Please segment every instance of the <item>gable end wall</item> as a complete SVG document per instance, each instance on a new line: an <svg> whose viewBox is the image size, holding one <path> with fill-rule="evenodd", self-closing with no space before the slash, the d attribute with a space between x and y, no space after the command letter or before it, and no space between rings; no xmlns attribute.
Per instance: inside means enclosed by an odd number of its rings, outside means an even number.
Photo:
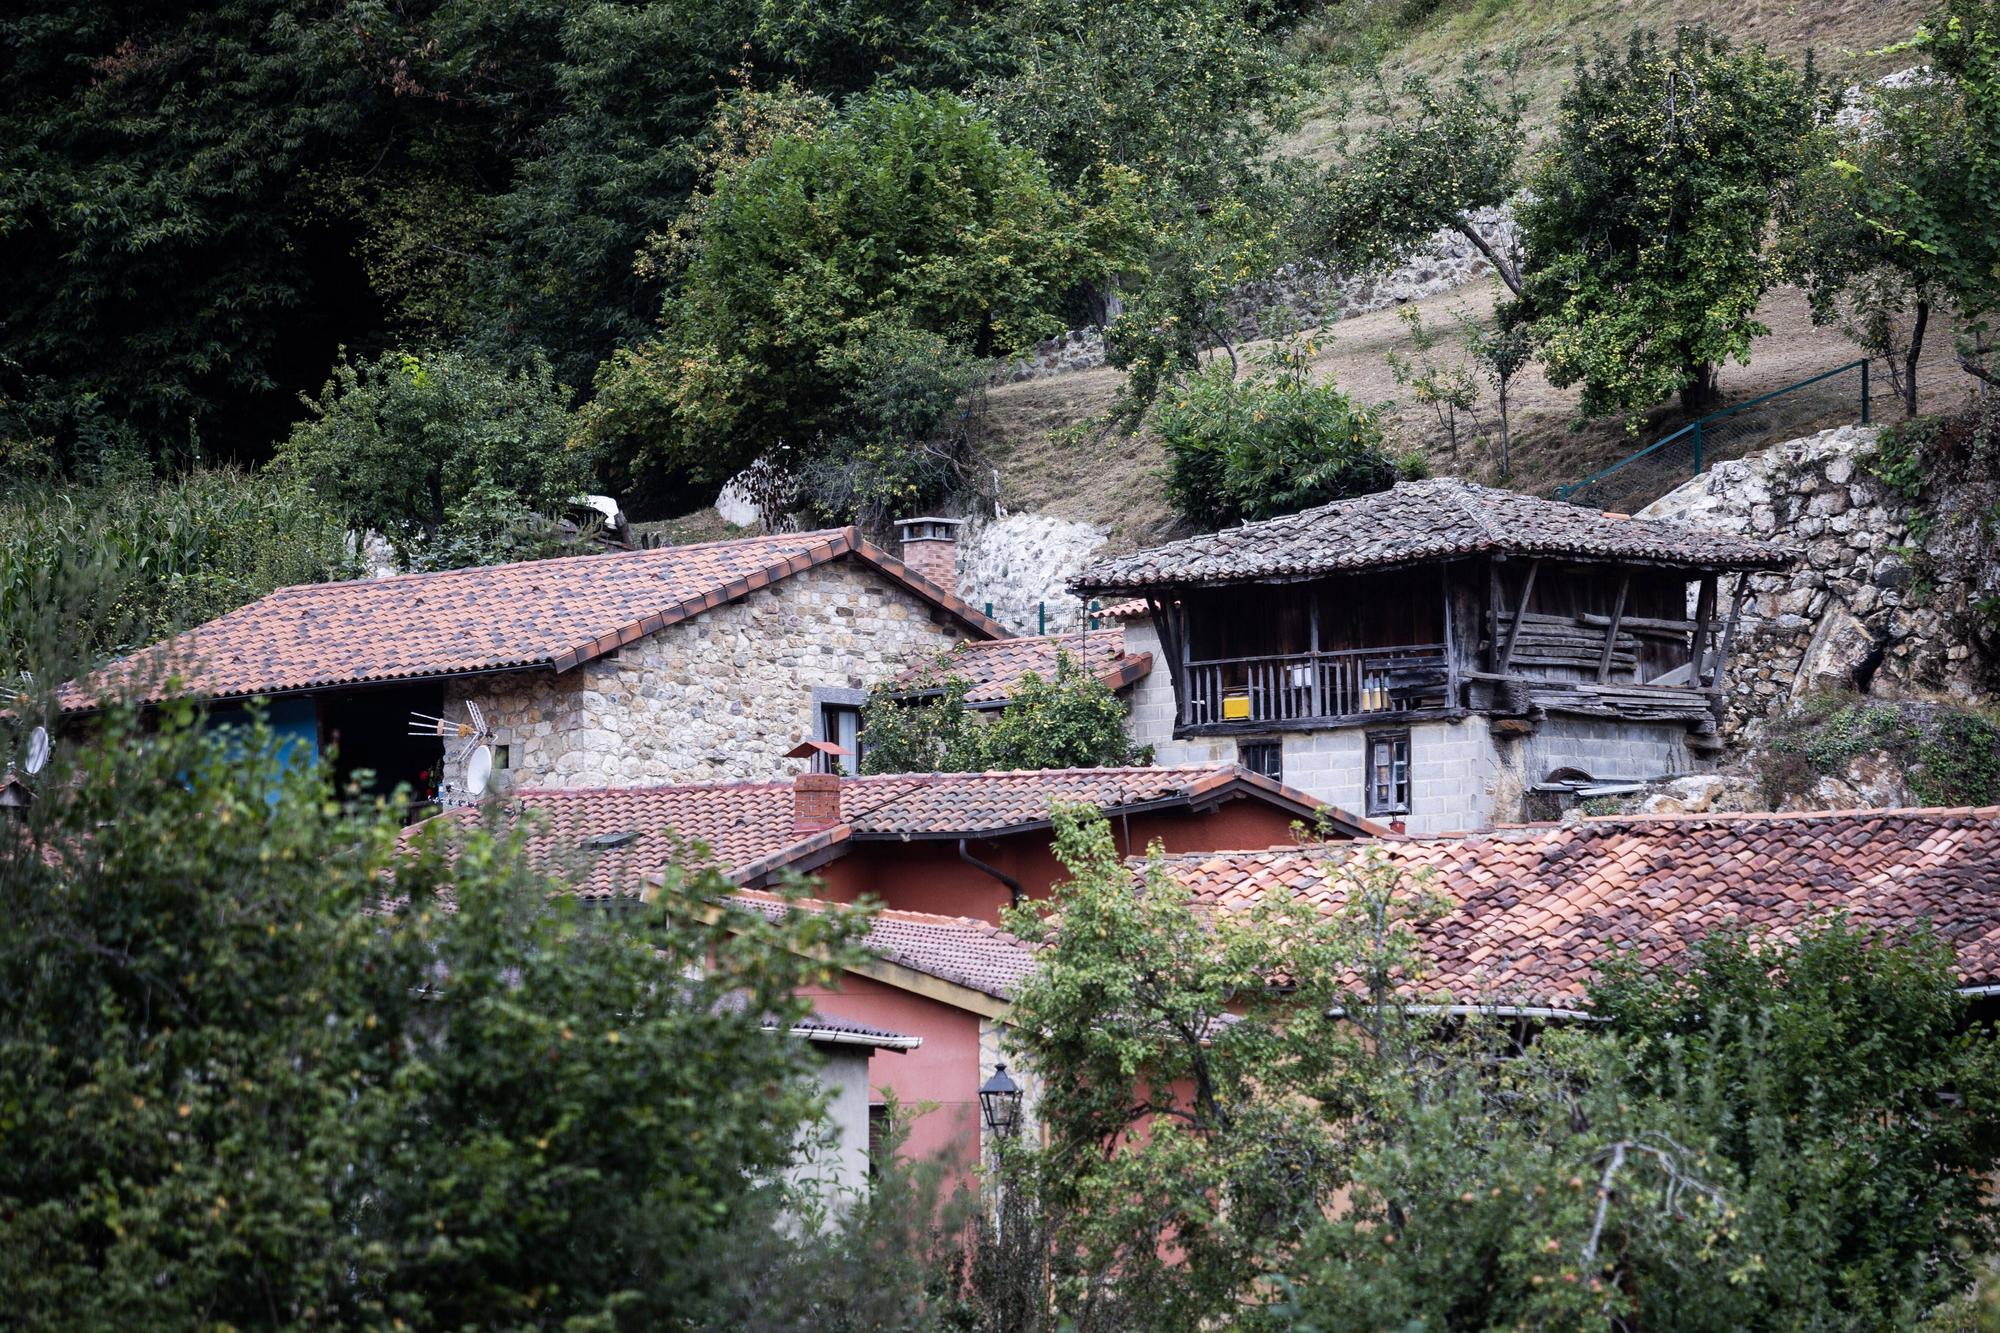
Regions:
<svg viewBox="0 0 2000 1333"><path fill-rule="evenodd" d="M840 560L782 579L745 597L664 629L572 671L467 678L447 685L446 712L457 717L467 699L478 702L494 732L494 744L509 747L509 767L494 774L493 791L530 787L580 788L676 782L763 780L784 776L797 766L783 761L783 753L813 734L813 688L865 689L959 642L961 627L933 622L928 604L853 560ZM455 787L463 783L460 765L447 761L444 780Z"/></svg>

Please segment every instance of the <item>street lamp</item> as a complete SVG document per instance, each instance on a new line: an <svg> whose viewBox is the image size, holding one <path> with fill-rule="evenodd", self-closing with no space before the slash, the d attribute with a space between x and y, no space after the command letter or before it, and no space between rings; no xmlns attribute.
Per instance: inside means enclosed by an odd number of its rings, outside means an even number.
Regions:
<svg viewBox="0 0 2000 1333"><path fill-rule="evenodd" d="M992 1076L981 1085L978 1094L986 1126L996 1138L1011 1138L1018 1132L1023 1094L1021 1088L1007 1075L1005 1063L998 1063Z"/></svg>

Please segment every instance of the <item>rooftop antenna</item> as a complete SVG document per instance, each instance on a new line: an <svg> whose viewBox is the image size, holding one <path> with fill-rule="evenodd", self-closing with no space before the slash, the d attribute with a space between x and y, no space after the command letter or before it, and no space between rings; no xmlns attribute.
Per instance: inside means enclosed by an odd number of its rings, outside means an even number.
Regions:
<svg viewBox="0 0 2000 1333"><path fill-rule="evenodd" d="M450 757L459 762L466 762L492 737L478 704L468 700L465 704L467 719L459 721L414 710L411 714L409 735L415 737L437 737L444 740L456 739L459 743L457 751Z"/></svg>
<svg viewBox="0 0 2000 1333"><path fill-rule="evenodd" d="M25 773L31 776L38 774L46 765L50 757L52 748L49 733L45 727L37 726L29 734L23 766Z"/></svg>
<svg viewBox="0 0 2000 1333"><path fill-rule="evenodd" d="M470 752L465 764L465 786L468 793L475 797L483 796L489 784L493 762L493 752L489 746L480 744Z"/></svg>

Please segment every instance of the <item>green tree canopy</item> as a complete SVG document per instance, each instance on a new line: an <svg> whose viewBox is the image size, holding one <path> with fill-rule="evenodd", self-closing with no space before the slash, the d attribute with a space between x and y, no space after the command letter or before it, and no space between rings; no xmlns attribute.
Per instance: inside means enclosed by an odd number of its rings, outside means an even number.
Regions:
<svg viewBox="0 0 2000 1333"><path fill-rule="evenodd" d="M670 473L715 485L761 457L798 467L807 457L848 454L872 444L911 448L939 426L962 385L942 373L957 359L1010 353L1063 326L1055 312L1066 289L1107 275L1122 258L1130 223L1116 207L1083 207L1056 188L1032 153L1008 144L972 106L947 94L877 93L854 100L835 121L816 131L781 135L759 156L717 181L658 337L612 360L600 375L588 431L618 470L636 479Z"/></svg>
<svg viewBox="0 0 2000 1333"><path fill-rule="evenodd" d="M305 419L279 448L273 470L322 496L355 525L382 533L407 564L438 568L532 555L546 549L537 515L550 516L589 484L587 460L568 444L572 425L567 388L556 383L547 363L538 360L525 372L508 374L472 353L440 351L420 355L399 351L358 363L342 360Z"/></svg>
<svg viewBox="0 0 2000 1333"><path fill-rule="evenodd" d="M959 772L1117 766L1150 763L1150 747L1134 747L1126 731L1126 707L1106 684L1089 674L1069 652L1058 651L1056 669L1049 678L1028 672L998 716L985 718L967 706L968 683L960 676L944 675L908 692L877 690L868 700L863 717L865 773Z"/></svg>
<svg viewBox="0 0 2000 1333"><path fill-rule="evenodd" d="M1547 376L1558 387L1581 384L1583 414L1621 413L1630 420L1677 392L1689 412L1711 400L1718 365L1747 356L1751 338L1764 331L1754 312L1779 270L1765 240L1782 192L1802 168L1821 98L1811 64L1801 73L1756 45L1739 50L1709 28L1682 28L1667 45L1639 31L1622 52L1600 45L1593 60L1579 59L1573 82L1562 98L1553 139L1533 174L1520 218L1529 264L1522 301L1533 320Z"/></svg>
<svg viewBox="0 0 2000 1333"><path fill-rule="evenodd" d="M1218 359L1165 393L1154 406L1150 423L1164 441L1169 458L1166 495L1178 514L1206 530L1287 513L1339 499L1385 489L1396 481L1396 468L1383 451L1383 428L1375 413L1351 400L1332 383L1310 380L1306 347L1269 353L1249 377L1237 379L1233 363Z"/></svg>
<svg viewBox="0 0 2000 1333"><path fill-rule="evenodd" d="M194 710L182 704L150 728L114 709L93 741L61 745L26 819L0 824L0 887L11 921L0 951L0 1275L12 1317L41 1328L665 1326L688 1315L715 1276L708 1249L744 1215L816 1111L803 1044L771 1036L805 1011L794 993L830 979L859 927L847 913L799 913L783 923L712 907L729 889L711 870L672 871L656 901L598 913L526 870L519 843L482 831L428 830L406 853L385 807L345 805L321 768L281 758L266 732L204 734Z"/></svg>

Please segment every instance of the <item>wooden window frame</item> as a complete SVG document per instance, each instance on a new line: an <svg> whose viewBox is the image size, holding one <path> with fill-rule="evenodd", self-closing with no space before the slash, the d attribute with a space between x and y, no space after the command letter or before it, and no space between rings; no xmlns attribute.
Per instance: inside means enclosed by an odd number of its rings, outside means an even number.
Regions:
<svg viewBox="0 0 2000 1333"><path fill-rule="evenodd" d="M1413 750L1411 730L1406 728L1368 730L1364 735L1364 803L1366 816L1399 816L1411 813ZM1396 771L1395 750L1391 749L1389 790L1385 798L1377 781L1376 749L1379 743L1402 747L1400 776Z"/></svg>
<svg viewBox="0 0 2000 1333"><path fill-rule="evenodd" d="M1239 740L1237 744L1237 762L1241 767L1277 782L1283 783L1284 764L1283 759L1283 743L1280 739L1259 737ZM1276 774L1267 772L1264 768L1250 761L1249 752L1254 750L1268 750L1276 755Z"/></svg>

